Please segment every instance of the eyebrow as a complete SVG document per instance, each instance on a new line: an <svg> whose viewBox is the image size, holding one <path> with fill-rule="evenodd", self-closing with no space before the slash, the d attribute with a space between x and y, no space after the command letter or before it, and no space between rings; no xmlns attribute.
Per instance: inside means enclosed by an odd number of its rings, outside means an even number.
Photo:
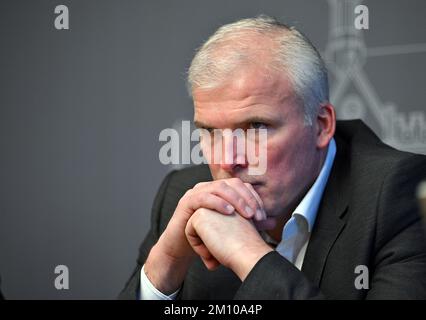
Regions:
<svg viewBox="0 0 426 320"><path fill-rule="evenodd" d="M272 125L276 125L279 121L267 117L257 116L252 116L236 123L234 126L239 127L246 124L258 122ZM202 122L203 121L194 120L194 123L197 128L208 129L217 129L215 127Z"/></svg>

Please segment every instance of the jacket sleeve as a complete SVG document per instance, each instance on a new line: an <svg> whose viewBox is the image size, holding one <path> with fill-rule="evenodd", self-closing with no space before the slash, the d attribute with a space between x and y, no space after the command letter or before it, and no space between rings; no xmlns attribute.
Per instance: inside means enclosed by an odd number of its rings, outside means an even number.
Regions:
<svg viewBox="0 0 426 320"><path fill-rule="evenodd" d="M300 300L309 299L323 299L325 298L318 287L314 285L305 277L303 273L275 251L272 251L261 258L248 275L237 292L234 298L236 300L291 300L296 299Z"/></svg>
<svg viewBox="0 0 426 320"><path fill-rule="evenodd" d="M146 260L151 249L158 240L160 235L160 229L161 213L166 192L167 189L174 171L171 171L165 178L161 184L153 203L151 214L151 224L150 229L139 249L139 256L137 260L137 264L132 274L119 295L118 299L123 300L136 300L140 284L140 273L143 265Z"/></svg>

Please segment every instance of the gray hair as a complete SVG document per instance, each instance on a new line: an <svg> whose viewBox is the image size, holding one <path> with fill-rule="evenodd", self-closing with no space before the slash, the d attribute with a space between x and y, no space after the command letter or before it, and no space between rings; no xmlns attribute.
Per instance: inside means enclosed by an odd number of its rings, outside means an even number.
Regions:
<svg viewBox="0 0 426 320"><path fill-rule="evenodd" d="M275 70L286 75L293 86L296 96L303 103L305 123L311 126L317 114L319 105L329 101L329 92L327 70L321 56L311 42L300 32L293 27L289 27L268 16L262 15L257 17L244 19L220 27L197 51L189 67L187 84L190 97L194 88L211 89L216 87L239 66L246 63L256 63L256 56L248 52L272 55L270 63L265 66L266 70ZM270 40L274 44L265 48L252 46L254 41L243 37L251 34L260 35L266 40Z"/></svg>

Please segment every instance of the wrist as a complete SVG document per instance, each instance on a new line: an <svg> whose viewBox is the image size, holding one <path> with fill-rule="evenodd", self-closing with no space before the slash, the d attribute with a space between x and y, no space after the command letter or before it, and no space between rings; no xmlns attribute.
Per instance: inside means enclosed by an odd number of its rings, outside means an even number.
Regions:
<svg viewBox="0 0 426 320"><path fill-rule="evenodd" d="M159 291L166 295L170 295L179 289L183 282L192 259L190 258L177 258L167 254L162 250L161 245L157 244L153 246L145 263L144 270L145 274L153 286Z"/></svg>
<svg viewBox="0 0 426 320"><path fill-rule="evenodd" d="M257 246L249 248L245 250L241 250L235 257L234 261L232 262L230 267L234 272L243 282L247 276L260 259L268 253L274 250L265 243L264 243Z"/></svg>

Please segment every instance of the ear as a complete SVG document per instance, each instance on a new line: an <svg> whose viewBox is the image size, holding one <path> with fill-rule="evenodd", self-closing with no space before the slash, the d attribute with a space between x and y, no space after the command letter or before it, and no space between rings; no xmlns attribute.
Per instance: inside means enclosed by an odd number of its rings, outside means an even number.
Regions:
<svg viewBox="0 0 426 320"><path fill-rule="evenodd" d="M317 147L322 149L327 147L335 132L336 124L336 117L334 107L331 103L325 103L320 105L319 111L316 119Z"/></svg>

